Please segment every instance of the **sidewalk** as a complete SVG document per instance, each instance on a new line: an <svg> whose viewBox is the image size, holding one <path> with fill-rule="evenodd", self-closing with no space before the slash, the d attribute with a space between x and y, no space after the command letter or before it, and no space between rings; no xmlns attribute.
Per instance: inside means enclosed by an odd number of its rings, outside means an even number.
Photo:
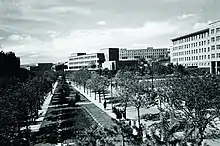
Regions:
<svg viewBox="0 0 220 146"><path fill-rule="evenodd" d="M71 85L78 91L83 95L89 100L102 110L105 112L111 117L115 119L116 119L116 115L112 112L111 101L110 102L109 97L111 97L110 92L105 97L107 98L106 102L111 104L107 104L107 108L105 110L103 104L104 102L104 98L102 94L101 97L101 103L99 103L99 96L97 93L96 97L96 101L95 98L95 93L92 93L90 98L90 92L88 92L88 95L86 91L84 94L84 90L83 87L77 88L79 87L74 86L74 84L75 83L71 82ZM137 121L137 111L135 107L127 107L127 119L130 119L134 121ZM159 113L159 112L157 108L158 107L154 107L147 109L145 108L141 108L140 110L140 114L143 115L149 113ZM140 121L146 125L151 124L147 122L146 122L143 120ZM120 108L119 106L118 108Z"/></svg>
<svg viewBox="0 0 220 146"><path fill-rule="evenodd" d="M41 105L41 110L38 110L38 113L39 117L40 118L36 119L37 124L35 125L30 125L29 127L32 132L36 132L39 131L41 125L43 121L49 106L51 100L53 95L58 83L58 82L57 80L53 86L52 93L52 95L50 91L46 96L45 94L45 100L42 106Z"/></svg>

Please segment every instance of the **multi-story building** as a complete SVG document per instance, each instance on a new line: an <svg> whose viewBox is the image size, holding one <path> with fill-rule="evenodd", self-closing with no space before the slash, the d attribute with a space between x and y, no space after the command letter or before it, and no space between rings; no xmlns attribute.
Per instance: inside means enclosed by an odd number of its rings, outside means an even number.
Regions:
<svg viewBox="0 0 220 146"><path fill-rule="evenodd" d="M181 36L172 39L173 47L171 48L171 52L170 54L171 58L171 62L175 64L181 64L185 66L186 67L194 67L203 68L207 70L210 70L211 73L216 73L220 71L218 68L220 67L220 62L219 64L220 58L220 21L216 21L218 22L211 23L208 28L195 32L191 33Z"/></svg>
<svg viewBox="0 0 220 146"><path fill-rule="evenodd" d="M88 68L90 70L98 70L100 66L105 60L104 54L102 53L93 53L89 54L83 53L73 53L69 58L68 64L69 63L68 69L71 70L78 70L82 68Z"/></svg>
<svg viewBox="0 0 220 146"><path fill-rule="evenodd" d="M120 49L119 54L119 59L122 60L138 60L138 59L143 57L144 58L147 60L153 59L153 60L157 59L168 58L168 48L156 48L156 49L152 47L148 47L147 49L128 49L130 50L124 49Z"/></svg>

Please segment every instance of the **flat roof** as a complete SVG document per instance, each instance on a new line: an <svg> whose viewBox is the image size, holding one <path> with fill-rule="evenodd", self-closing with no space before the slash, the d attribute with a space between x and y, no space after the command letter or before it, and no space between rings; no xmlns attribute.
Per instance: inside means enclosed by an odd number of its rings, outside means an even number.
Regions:
<svg viewBox="0 0 220 146"><path fill-rule="evenodd" d="M184 35L171 39L173 41L174 41L185 38L193 36L199 34L206 32L210 31L209 30L209 28L208 28L201 30L191 33Z"/></svg>
<svg viewBox="0 0 220 146"><path fill-rule="evenodd" d="M149 48L141 49L129 49L123 48L119 49L122 51L126 50L127 51L136 51L149 50L164 50L169 48L159 48L147 47Z"/></svg>

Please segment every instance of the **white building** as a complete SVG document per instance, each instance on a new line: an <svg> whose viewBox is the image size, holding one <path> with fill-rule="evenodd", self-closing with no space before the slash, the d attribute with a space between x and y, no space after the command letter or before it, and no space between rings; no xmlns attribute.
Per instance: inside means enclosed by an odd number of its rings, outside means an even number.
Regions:
<svg viewBox="0 0 220 146"><path fill-rule="evenodd" d="M98 70L99 68L100 63L103 62L104 62L104 54L102 53L93 53L89 54L83 53L73 53L69 58L68 64L69 62L68 69L69 70L78 70L82 68L88 68L90 70Z"/></svg>
<svg viewBox="0 0 220 146"><path fill-rule="evenodd" d="M157 59L168 58L168 48L156 48L156 49L152 47L148 47L147 49L128 49L130 50L124 49L120 49L119 52L119 58L121 61L126 60L138 60L138 59L143 57L144 58L147 60L153 59Z"/></svg>
<svg viewBox="0 0 220 146"><path fill-rule="evenodd" d="M171 58L171 62L175 64L181 64L185 66L186 67L195 67L209 69L211 73L216 73L219 71L218 69L220 65L219 60L220 62L220 21L216 21L218 22L211 23L208 28L195 32L181 36L172 39L173 46L170 51L172 52L170 54Z"/></svg>

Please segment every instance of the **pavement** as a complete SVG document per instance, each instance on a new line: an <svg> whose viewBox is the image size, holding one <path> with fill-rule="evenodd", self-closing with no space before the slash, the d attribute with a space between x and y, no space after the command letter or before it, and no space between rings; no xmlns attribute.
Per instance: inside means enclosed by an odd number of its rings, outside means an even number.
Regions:
<svg viewBox="0 0 220 146"><path fill-rule="evenodd" d="M55 82L54 86L53 84L52 94L50 91L46 96L45 94L45 98L44 96L45 100L42 106L41 105L41 110L38 110L38 113L39 117L40 118L36 119L36 124L34 125L30 125L29 127L32 132L38 132L40 128L45 116L47 111L53 95L58 83L59 82ZM26 127L22 127L21 130L25 128Z"/></svg>
<svg viewBox="0 0 220 146"><path fill-rule="evenodd" d="M111 97L110 92L104 96L108 100L106 100L108 104L107 103L107 107L105 110L103 105L104 103L104 98L102 94L101 97L101 102L100 104L98 98L98 93L96 96L96 101L95 98L95 93L91 93L91 97L89 91L87 95L87 92L84 93L84 91L83 87L76 87L72 81L71 84L78 92L79 92L100 109L100 112L104 112L110 116L111 117L115 119L116 119L116 115L112 112L112 108L110 98ZM137 111L135 107L133 106L129 106L131 107L127 107L127 119L129 119L133 121L137 121L133 123L138 123L137 120ZM141 108L140 110L140 114L143 115L149 113L159 113L159 109L158 111L157 107L153 107L149 108ZM140 121L146 125L150 124L148 123L143 120ZM114 95L115 90L113 90L113 96L116 96ZM121 107L116 107L119 108L123 108ZM108 90L110 91L110 87Z"/></svg>

